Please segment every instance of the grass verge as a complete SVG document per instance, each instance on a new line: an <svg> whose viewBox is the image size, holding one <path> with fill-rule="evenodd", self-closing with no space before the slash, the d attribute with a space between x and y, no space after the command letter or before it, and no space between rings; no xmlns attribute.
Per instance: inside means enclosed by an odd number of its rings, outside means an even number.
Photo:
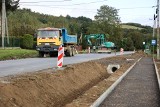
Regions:
<svg viewBox="0 0 160 107"><path fill-rule="evenodd" d="M34 57L38 56L38 54L36 50L32 50L20 49L0 49L0 60L4 60L15 59L26 58L30 57Z"/></svg>

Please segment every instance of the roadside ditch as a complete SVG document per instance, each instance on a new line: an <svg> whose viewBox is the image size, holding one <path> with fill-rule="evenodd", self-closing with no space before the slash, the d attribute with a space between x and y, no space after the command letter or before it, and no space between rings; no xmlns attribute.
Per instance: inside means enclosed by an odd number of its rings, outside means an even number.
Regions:
<svg viewBox="0 0 160 107"><path fill-rule="evenodd" d="M62 106L69 107L88 107L110 86L132 65L137 61L140 57L145 56L142 52L136 52L135 54L118 56L114 57L100 59L98 60L94 60L82 63L70 65L65 66L63 70L54 69L50 69L44 70L34 73L30 73L22 75L12 76L8 77L0 78L0 107L14 107L12 106L19 107L64 107ZM115 73L109 73L107 72L107 68L109 64L113 64L117 65L117 64L121 67L115 71L113 72Z"/></svg>

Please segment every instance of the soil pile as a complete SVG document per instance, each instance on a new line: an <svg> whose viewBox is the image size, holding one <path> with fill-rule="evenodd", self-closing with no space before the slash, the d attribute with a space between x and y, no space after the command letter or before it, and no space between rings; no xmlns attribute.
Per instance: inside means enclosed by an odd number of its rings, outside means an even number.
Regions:
<svg viewBox="0 0 160 107"><path fill-rule="evenodd" d="M44 70L40 72L33 73L11 77L1 78L0 81L0 107L55 107L60 107L64 106L71 107L86 107L91 105L109 86L120 76L139 58L143 55L141 54L136 53L136 54L120 56L91 61L83 63L68 65L62 70L50 69ZM107 73L106 68L108 64L114 64L112 63L116 63L120 64L121 68L111 75ZM127 60L129 59L135 59L133 60Z"/></svg>

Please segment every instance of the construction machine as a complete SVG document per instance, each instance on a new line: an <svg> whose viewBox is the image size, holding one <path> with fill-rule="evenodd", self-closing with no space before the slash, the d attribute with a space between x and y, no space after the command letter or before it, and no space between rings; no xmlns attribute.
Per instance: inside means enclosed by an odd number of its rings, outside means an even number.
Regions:
<svg viewBox="0 0 160 107"><path fill-rule="evenodd" d="M86 41L87 39L88 46L92 47L95 46L96 48L97 50L98 48L97 52L100 53L111 53L113 48L115 47L115 44L113 42L107 41L106 42L105 35L106 34L91 34L89 35L85 35Z"/></svg>

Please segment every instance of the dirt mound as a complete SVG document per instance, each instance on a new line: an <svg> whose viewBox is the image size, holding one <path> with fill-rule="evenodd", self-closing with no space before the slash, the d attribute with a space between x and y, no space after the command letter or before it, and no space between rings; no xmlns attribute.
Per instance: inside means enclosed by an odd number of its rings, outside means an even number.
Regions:
<svg viewBox="0 0 160 107"><path fill-rule="evenodd" d="M145 53L141 50L137 51L136 53L144 57L152 56L149 54Z"/></svg>
<svg viewBox="0 0 160 107"><path fill-rule="evenodd" d="M13 77L1 78L0 87L0 107L11 107L15 106L20 107L60 107L64 106L71 107L77 107L75 106L83 107L88 106L95 101L98 97L100 95L121 75L122 75L124 71L138 59L141 55L137 54L132 54L134 55L127 55L114 57L110 58L106 58L99 60L91 61L83 63L71 65L66 66L64 70L56 70L50 69L35 73L30 73L30 74ZM108 74L106 70L106 66L111 63L118 63L122 66L121 67L117 72L111 75ZM135 58L135 60L128 61L127 58Z"/></svg>
<svg viewBox="0 0 160 107"><path fill-rule="evenodd" d="M17 78L12 78L8 81L11 83L2 84L1 82L0 95L1 97L0 102L0 106L3 107L11 107L15 105L19 106L28 107L44 107L47 105L49 105L53 107L57 106L61 107L64 103L70 102L85 91L89 89L91 86L108 77L109 76L106 71L104 67L100 64L95 62L88 62L84 63L72 65L71 65L64 70L62 71L52 71L51 69L47 72L43 72L35 74L16 77Z"/></svg>

